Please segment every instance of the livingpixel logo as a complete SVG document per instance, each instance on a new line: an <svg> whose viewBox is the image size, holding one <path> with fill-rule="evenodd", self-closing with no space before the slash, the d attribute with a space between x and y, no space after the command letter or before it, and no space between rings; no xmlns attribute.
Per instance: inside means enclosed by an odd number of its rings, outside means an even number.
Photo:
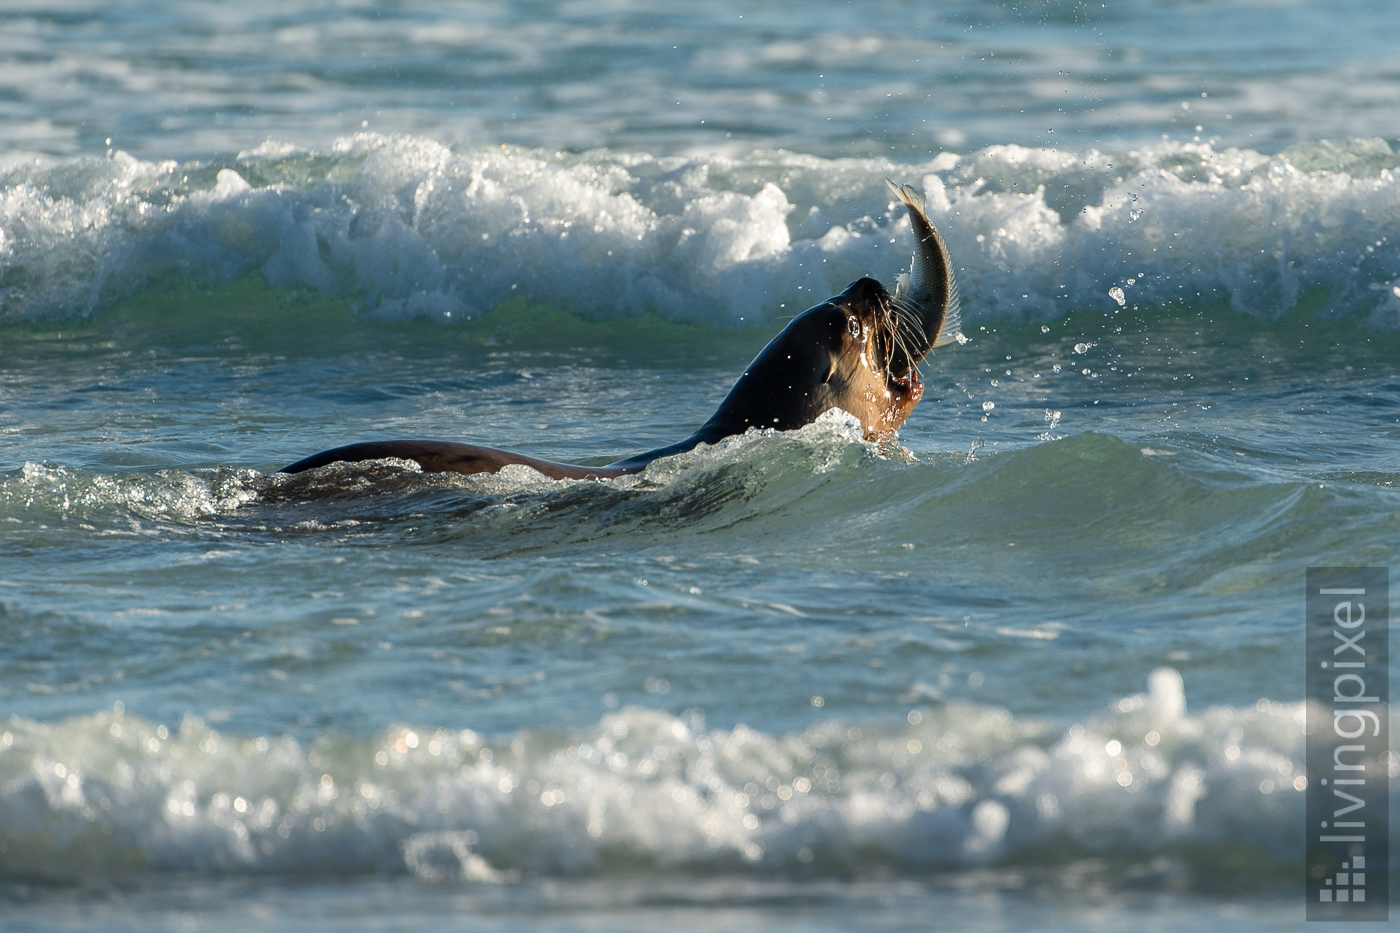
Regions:
<svg viewBox="0 0 1400 933"><path fill-rule="evenodd" d="M1333 921L1387 921L1389 890L1389 799L1388 568L1308 568L1306 576L1306 841L1305 848L1307 919Z"/></svg>

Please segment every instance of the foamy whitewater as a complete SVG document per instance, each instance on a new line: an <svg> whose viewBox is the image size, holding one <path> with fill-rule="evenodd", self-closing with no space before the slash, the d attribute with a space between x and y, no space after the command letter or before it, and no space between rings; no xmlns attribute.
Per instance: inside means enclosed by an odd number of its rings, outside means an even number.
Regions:
<svg viewBox="0 0 1400 933"><path fill-rule="evenodd" d="M478 317L524 287L528 296L600 321L645 314L721 328L764 322L818 301L869 270L907 261L909 224L883 184L886 177L912 178L925 192L930 218L946 230L962 289L986 321L1009 317L1049 320L1075 310L1209 301L1270 321L1292 312L1305 289L1321 289L1321 317L1355 316L1377 330L1400 327L1400 247L1393 234L1400 203L1400 157L1383 138L1303 145L1273 156L1203 143L1159 143L1114 155L1006 145L912 164L866 159L830 160L773 150L738 158L589 153L581 156L497 147L456 151L429 139L362 134L337 140L325 155L271 142L241 153L226 166L143 162L121 151L63 166L14 169L5 179L3 254L7 272L0 313L12 321L86 314L171 272L219 283L256 271L274 289L310 287L326 294L362 297L366 316L378 319Z"/></svg>
<svg viewBox="0 0 1400 933"><path fill-rule="evenodd" d="M494 748L478 733L398 727L369 741L229 739L192 717L174 731L118 712L70 720L55 728L18 720L0 738L6 748L6 872L100 873L117 867L216 872L362 872L411 870L426 880L517 881L521 871L568 873L606 871L609 862L639 861L666 868L762 866L762 871L856 871L879 863L911 869L984 865L1019 853L1045 849L1102 854L1240 842L1285 858L1290 853L1300 785L1301 707L1261 701L1254 709L1186 716L1180 674L1163 667L1153 673L1151 693L1130 697L1061 734L1041 721L1017 721L1003 710L959 704L911 709L907 723L860 727L830 719L796 734L768 735L743 726L708 731L699 720L631 706L574 735L523 732Z"/></svg>
<svg viewBox="0 0 1400 933"><path fill-rule="evenodd" d="M1390 566L1400 557L1400 140L1394 11L1299 3L1075 3L570 5L153 2L131 10L78 0L0 10L0 923L7 930L383 930L1301 929L1303 574L1308 566ZM289 477L276 469L317 450L368 438L438 437L597 465L681 439L707 418L744 366L787 319L867 273L889 283L910 262L911 230L885 179L918 187L954 258L969 341L929 357L924 399L894 443L870 444L840 411L794 433L750 432L609 482L550 481L521 466L487 476L428 475L406 462L343 464Z"/></svg>

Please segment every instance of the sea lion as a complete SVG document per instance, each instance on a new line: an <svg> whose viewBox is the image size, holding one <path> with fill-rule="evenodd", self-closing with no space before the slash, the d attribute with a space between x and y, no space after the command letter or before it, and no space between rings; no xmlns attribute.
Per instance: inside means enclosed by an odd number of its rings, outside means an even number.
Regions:
<svg viewBox="0 0 1400 933"><path fill-rule="evenodd" d="M335 462L395 458L417 461L426 472L492 473L509 464L524 464L551 478L601 479L639 472L653 461L756 428L791 430L807 425L832 408L844 409L860 421L867 439L874 440L896 431L920 400L924 387L916 367L932 349L960 339L960 306L948 249L922 208L922 200L909 186L889 186L906 207L917 242L910 270L900 275L893 295L877 280L865 277L853 282L842 293L796 316L750 363L711 418L687 439L598 468L555 462L490 447L432 440L394 440L357 443L325 451L288 465L278 472L296 473Z"/></svg>

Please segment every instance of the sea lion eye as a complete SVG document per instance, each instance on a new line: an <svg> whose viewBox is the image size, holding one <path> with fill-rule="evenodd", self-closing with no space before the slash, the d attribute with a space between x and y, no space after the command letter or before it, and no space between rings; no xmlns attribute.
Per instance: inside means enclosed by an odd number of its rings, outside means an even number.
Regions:
<svg viewBox="0 0 1400 933"><path fill-rule="evenodd" d="M859 320L854 316L847 318L847 330L849 335L853 338L860 338L862 331L862 327Z"/></svg>

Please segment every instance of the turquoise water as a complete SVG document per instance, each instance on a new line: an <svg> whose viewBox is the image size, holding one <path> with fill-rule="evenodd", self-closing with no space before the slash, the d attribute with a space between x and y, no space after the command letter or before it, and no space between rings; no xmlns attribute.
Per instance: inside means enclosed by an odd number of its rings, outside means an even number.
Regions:
<svg viewBox="0 0 1400 933"><path fill-rule="evenodd" d="M0 639L0 910L15 929L346 929L927 929L1285 929L1302 924L1301 594L1306 566L1393 564L1398 546L1400 188L1385 11L1338 16L1319 5L1128 5L1110 17L1073 5L851 8L705 5L666 15L632 7L347 5L303 11L166 2L131 13L82 6L3 13L12 80L0 149ZM892 444L872 445L839 413L794 433L743 435L608 483L552 482L522 467L492 476L430 476L395 461L276 475L289 461L344 442L398 436L474 441L556 459L602 464L689 435L783 320L866 273L891 283L913 245L885 177L919 185L958 267L968 343L934 352L923 401Z"/></svg>

